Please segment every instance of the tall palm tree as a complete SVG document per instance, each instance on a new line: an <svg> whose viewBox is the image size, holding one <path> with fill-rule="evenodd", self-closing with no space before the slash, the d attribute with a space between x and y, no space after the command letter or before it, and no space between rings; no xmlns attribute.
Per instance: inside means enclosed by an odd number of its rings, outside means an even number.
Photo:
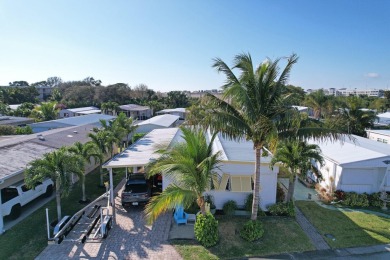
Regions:
<svg viewBox="0 0 390 260"><path fill-rule="evenodd" d="M278 147L271 161L271 166L273 166L278 162L288 168L290 172L288 192L287 195L287 201L291 201L293 197L296 180L299 173L303 175L306 174L308 169L312 169L312 161L317 162L323 165L323 159L321 155L321 151L318 145L313 144L309 144L305 141L289 140L279 143Z"/></svg>
<svg viewBox="0 0 390 260"><path fill-rule="evenodd" d="M178 205L188 206L196 200L196 202L204 215L206 211L205 206L204 192L211 189L212 180L218 177L216 172L214 171L220 161L219 159L220 153L213 154L212 149L212 145L215 135L211 138L211 142L208 144L203 131L199 130L190 129L182 127L181 129L184 142L177 144L170 149L164 152L161 157L151 164L148 170L150 176L160 173L174 181L159 195L152 198L145 208L146 217L149 223L153 222L159 215L169 209L173 209Z"/></svg>
<svg viewBox="0 0 390 260"><path fill-rule="evenodd" d="M220 132L226 137L238 140L243 138L253 142L255 153L255 176L251 219L256 221L259 203L261 154L264 147L276 142L276 139L316 137L321 139L325 137L334 138L339 138L340 134L326 129L309 127L303 128L299 127L300 117L297 111L291 107L291 95L282 95L292 67L299 58L294 54L287 58L287 63L280 74L278 65L280 58L273 61L268 59L260 64L256 69L253 65L250 54L242 54L235 57L232 69L227 66L221 59L215 59L213 67L226 75L226 83L223 87L224 91L222 100L210 94L206 94L200 104L206 112L198 115L190 115L191 122L210 129L214 132ZM233 73L233 69L237 69L242 73L238 77Z"/></svg>
<svg viewBox="0 0 390 260"><path fill-rule="evenodd" d="M314 117L318 120L322 118L327 110L328 106L330 105L329 101L331 97L326 95L322 89L320 89L306 96L304 103L306 105L314 110Z"/></svg>
<svg viewBox="0 0 390 260"><path fill-rule="evenodd" d="M91 164L93 159L95 163L99 163L99 166L103 161L103 156L100 150L95 143L89 142L85 144L79 143L81 142L77 142L67 149L71 152L77 155L79 155L83 158L85 162ZM85 189L85 178L82 178L81 182L82 186L82 198L81 202L85 202L87 201Z"/></svg>
<svg viewBox="0 0 390 260"><path fill-rule="evenodd" d="M103 158L109 151L112 151L112 143L108 141L107 141L109 134L105 131L99 131L95 133L89 133L88 136L91 140L90 142L94 144L98 149L102 155ZM102 169L102 165L104 160L103 159L100 163L99 169L100 177L100 186L104 186Z"/></svg>
<svg viewBox="0 0 390 260"><path fill-rule="evenodd" d="M124 113L120 113L117 117L114 122L115 127L116 127L120 130L122 130L126 137L126 147L128 147L129 141L129 135L136 130L137 126L133 124L133 118L128 118Z"/></svg>
<svg viewBox="0 0 390 260"><path fill-rule="evenodd" d="M106 140L108 148L111 154L111 158L113 158L113 152L114 154L113 145L116 144L118 148L121 147L122 141L124 138L127 132L127 130L120 125L117 121L117 117L116 119L112 121L108 121L101 119L100 122L103 128L97 131L104 131L106 134ZM123 120L122 122L119 122L124 124Z"/></svg>
<svg viewBox="0 0 390 260"><path fill-rule="evenodd" d="M61 208L61 197L67 196L71 190L72 186L72 182L71 177L73 174L77 175L80 179L84 179L84 159L79 155L74 154L70 152L64 147L63 147L58 150L45 154L42 159L38 159L30 163L30 167L25 172L25 181L28 186L32 188L36 186L38 182L42 182L46 178L51 178L55 184L56 190L57 213L58 217L58 221L62 219Z"/></svg>

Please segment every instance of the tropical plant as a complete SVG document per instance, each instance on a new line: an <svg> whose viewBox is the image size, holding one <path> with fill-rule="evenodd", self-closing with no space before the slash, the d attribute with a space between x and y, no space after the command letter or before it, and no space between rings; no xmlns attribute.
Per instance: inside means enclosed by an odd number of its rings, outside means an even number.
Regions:
<svg viewBox="0 0 390 260"><path fill-rule="evenodd" d="M276 163L280 163L284 166L289 169L290 173L289 180L289 184L287 196L287 202L291 201L293 197L296 180L299 173L305 176L308 169L313 169L312 162L317 162L322 165L323 163L323 159L321 155L321 151L318 145L314 144L309 144L305 141L293 140L286 140L286 141L279 143L278 147L271 161L271 167L275 165Z"/></svg>
<svg viewBox="0 0 390 260"><path fill-rule="evenodd" d="M223 207L223 211L225 215L234 215L235 211L238 207L236 202L233 200L228 200L228 201L224 203Z"/></svg>
<svg viewBox="0 0 390 260"><path fill-rule="evenodd" d="M260 167L262 150L266 147L275 148L278 139L295 138L301 139L306 138L340 138L340 133L322 128L302 127L300 123L301 119L297 111L291 107L291 95L283 95L285 85L292 67L299 58L294 54L287 58L287 63L284 69L279 73L279 59L272 61L268 59L260 64L256 69L253 65L250 54L242 54L236 56L231 70L221 59L215 59L214 67L220 72L224 73L226 77L226 83L223 87L224 91L222 99L206 93L200 104L201 109L193 109L193 111L206 111L202 113L189 115L190 122L208 128L213 132L219 132L226 137L237 140L252 140L255 153L255 167L254 196L251 219L256 220L259 204L260 178ZM232 69L237 69L242 72L238 77L233 73Z"/></svg>
<svg viewBox="0 0 390 260"><path fill-rule="evenodd" d="M218 226L218 222L211 213L206 213L208 214L202 214L197 217L194 228L195 236L195 237L203 246L208 247L214 246L218 241L219 239Z"/></svg>
<svg viewBox="0 0 390 260"><path fill-rule="evenodd" d="M211 142L208 144L203 131L181 127L183 142L178 143L171 148L165 151L161 151L162 153L161 157L147 167L148 175L151 176L160 173L164 176L172 180L172 182L162 193L157 196L152 197L145 209L146 217L149 223L153 222L158 216L169 209L173 209L178 205L183 205L186 209L196 200L202 214L206 214L204 192L211 189L212 181L219 177L215 170L219 161L220 152L213 154L212 145L215 135L211 137Z"/></svg>
<svg viewBox="0 0 390 260"><path fill-rule="evenodd" d="M45 154L43 158L35 160L29 164L30 167L25 170L25 181L28 187L33 188L40 182L41 182L46 178L51 178L55 184L56 190L57 213L58 217L58 221L62 219L61 208L61 197L66 197L70 192L72 188L72 176L73 174L77 175L80 179L84 179L84 159L79 155L74 154L70 152L64 146L58 150Z"/></svg>
<svg viewBox="0 0 390 260"><path fill-rule="evenodd" d="M133 118L128 118L124 113L120 113L117 117L114 122L115 127L117 127L121 130L122 130L126 137L126 147L128 147L129 143L129 135L133 132L135 131L138 126L134 125Z"/></svg>
<svg viewBox="0 0 390 260"><path fill-rule="evenodd" d="M102 127L101 129L94 130L98 131L102 131L105 132L106 136L106 144L109 151L111 155L111 158L113 158L114 152L114 144L118 145L117 146L117 147L121 147L122 141L125 136L127 132L128 131L124 128L119 124L118 124L116 119L112 121L107 121L102 119L101 118L100 123ZM121 123L125 124L124 120Z"/></svg>
<svg viewBox="0 0 390 260"><path fill-rule="evenodd" d="M322 89L320 89L306 96L304 103L306 105L312 109L314 110L314 117L318 120L322 118L329 110L333 109L328 107L332 104L329 101L331 97L326 95Z"/></svg>
<svg viewBox="0 0 390 260"><path fill-rule="evenodd" d="M44 121L53 120L57 118L58 112L58 108L56 107L57 103L55 102L42 102L40 106L35 107L32 111L31 116L37 120L38 121Z"/></svg>
<svg viewBox="0 0 390 260"><path fill-rule="evenodd" d="M107 114L116 115L116 111L118 110L119 104L115 102L109 101L104 103L103 104L102 102L101 107L103 114Z"/></svg>
<svg viewBox="0 0 390 260"><path fill-rule="evenodd" d="M244 239L250 242L252 242L259 239L263 236L264 232L263 226L261 222L257 220L250 220L246 222L240 232L240 236Z"/></svg>
<svg viewBox="0 0 390 260"><path fill-rule="evenodd" d="M110 151L112 151L112 142L107 139L111 139L110 134L105 131L98 131L95 133L89 133L88 136L91 140L90 142L96 145L96 146L102 155L103 157ZM102 169L102 164L104 160L100 163L99 169L100 175L100 186L103 187L104 185Z"/></svg>
<svg viewBox="0 0 390 260"><path fill-rule="evenodd" d="M79 155L83 158L85 162L91 164L93 158L93 162L101 164L103 161L103 156L100 150L95 143L89 142L85 144L79 143L81 142L76 142L72 146L68 148L69 151L77 155ZM83 202L87 202L85 187L85 178L81 178L82 193L82 197L81 201Z"/></svg>

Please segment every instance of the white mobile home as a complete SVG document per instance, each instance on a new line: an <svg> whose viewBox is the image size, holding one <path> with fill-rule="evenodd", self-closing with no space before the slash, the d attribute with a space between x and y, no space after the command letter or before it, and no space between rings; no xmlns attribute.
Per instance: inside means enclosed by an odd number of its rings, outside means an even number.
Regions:
<svg viewBox="0 0 390 260"><path fill-rule="evenodd" d="M178 123L179 117L179 116L167 114L162 115L156 116L144 121L136 122L137 128L134 133L148 133L153 130L156 129L169 128L176 127Z"/></svg>
<svg viewBox="0 0 390 260"><path fill-rule="evenodd" d="M339 141L333 142L322 142L324 143L312 142L320 145L325 162L324 166L319 167L324 179L320 184L327 189L348 191L352 191L360 193L372 193L381 191L381 184L384 183L386 191L390 191L390 173L385 177L386 172L389 171L390 161L390 146L386 144L357 136L353 136L355 140L346 139L343 144Z"/></svg>

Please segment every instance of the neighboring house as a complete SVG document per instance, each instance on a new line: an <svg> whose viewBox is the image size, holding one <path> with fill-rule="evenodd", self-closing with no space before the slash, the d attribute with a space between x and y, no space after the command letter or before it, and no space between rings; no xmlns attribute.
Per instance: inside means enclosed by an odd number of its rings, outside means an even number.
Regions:
<svg viewBox="0 0 390 260"><path fill-rule="evenodd" d="M26 124L29 124L34 122L34 120L30 118L23 117L5 116L1 116L0 114L0 125L4 125L19 126L26 126Z"/></svg>
<svg viewBox="0 0 390 260"><path fill-rule="evenodd" d="M161 115L153 117L147 120L134 123L138 126L134 133L148 133L155 129L168 128L174 127L178 126L179 116L166 114L165 115Z"/></svg>
<svg viewBox="0 0 390 260"><path fill-rule="evenodd" d="M383 181L387 191L390 191L390 173L385 177L386 172L389 171L390 155L390 146L386 144L358 136L353 136L355 140L346 139L343 143L341 141L329 142L311 142L319 145L321 149L325 164L321 167L317 166L322 174L324 179L320 183L323 187L329 190L341 190L350 192L352 191L360 193L366 192L372 193L381 191L381 185Z"/></svg>
<svg viewBox="0 0 390 260"><path fill-rule="evenodd" d="M368 139L373 140L387 144L390 144L390 130L366 130L367 136Z"/></svg>
<svg viewBox="0 0 390 260"><path fill-rule="evenodd" d="M235 200L238 205L242 206L248 194L253 193L253 176L255 169L255 153L253 149L253 143L245 141L239 142L230 141L218 136L215 141L213 148L215 152L221 151L221 157L222 161L219 167L218 173L221 177L219 182L214 184L215 189L206 192L213 195L217 210L222 208L224 203L229 200ZM182 141L181 132L178 128L168 128L164 129L155 129L136 142L125 150L102 166L112 172L112 168L133 168L133 172L142 172L145 165L156 159L161 155L155 151L165 148ZM261 179L260 204L262 209L276 202L276 193L278 165L276 165L272 171L269 166L271 157L262 157L261 170ZM162 189L166 189L171 182L169 178L163 177Z"/></svg>
<svg viewBox="0 0 390 260"><path fill-rule="evenodd" d="M312 109L308 107L302 106L291 106L296 109L297 109L299 113L305 113L309 116L313 116L314 114Z"/></svg>
<svg viewBox="0 0 390 260"><path fill-rule="evenodd" d="M9 105L10 110L14 111L18 109L18 107L22 105L23 104L12 104L14 105Z"/></svg>
<svg viewBox="0 0 390 260"><path fill-rule="evenodd" d="M378 119L377 123L375 124L381 126L386 126L390 125L390 112L385 112L387 113L382 113L377 115Z"/></svg>
<svg viewBox="0 0 390 260"><path fill-rule="evenodd" d="M88 135L95 126L93 125L85 125L81 126L68 127L64 129L56 129L48 131L38 135L34 134L22 136L17 136L7 139L0 139L0 190L23 180L24 176L23 173L29 163L36 159L42 158L45 153L51 152L63 146L70 146L77 142L85 143L90 140ZM1 210L2 212L1 193L0 191L0 235L4 230L4 225ZM86 165L86 172L89 172L98 166L92 160L91 164Z"/></svg>
<svg viewBox="0 0 390 260"><path fill-rule="evenodd" d="M91 106L92 107L86 107L67 109L63 109L59 111L59 118L63 118L79 116L83 115L96 114L100 114L101 112L101 110L99 108Z"/></svg>
<svg viewBox="0 0 390 260"><path fill-rule="evenodd" d="M145 120L151 118L153 114L153 111L150 107L146 106L142 106L134 104L129 104L127 105L123 105L119 106L119 109L118 114L121 112L125 113L127 117L131 117L134 119L141 120Z"/></svg>
<svg viewBox="0 0 390 260"><path fill-rule="evenodd" d="M53 129L68 127L73 126L78 126L90 124L95 126L96 127L101 127L100 120L105 120L107 121L112 120L117 117L113 116L100 114L89 114L91 115L86 115L74 117L72 117L60 119L29 124L29 126L31 126L34 133L37 133Z"/></svg>
<svg viewBox="0 0 390 260"><path fill-rule="evenodd" d="M186 109L184 108L175 108L173 109L166 109L156 112L157 115L161 115L166 114L175 115L180 117L180 120L185 120L186 114Z"/></svg>

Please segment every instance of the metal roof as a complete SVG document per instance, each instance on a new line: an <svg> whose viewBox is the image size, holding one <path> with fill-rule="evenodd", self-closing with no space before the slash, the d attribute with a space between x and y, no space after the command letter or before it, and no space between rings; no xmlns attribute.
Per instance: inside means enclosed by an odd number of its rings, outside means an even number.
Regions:
<svg viewBox="0 0 390 260"><path fill-rule="evenodd" d="M127 105L123 105L119 106L120 109L130 111L138 111L149 110L150 108L146 106L142 106L134 104L129 104Z"/></svg>
<svg viewBox="0 0 390 260"><path fill-rule="evenodd" d="M186 112L186 108L176 108L172 109L164 109L160 111L157 112L157 114L163 113L178 112L184 113Z"/></svg>
<svg viewBox="0 0 390 260"><path fill-rule="evenodd" d="M75 113L83 111L96 110L100 110L96 107L91 106L89 107L82 107L78 108L64 109Z"/></svg>
<svg viewBox="0 0 390 260"><path fill-rule="evenodd" d="M83 115L92 114L101 113L101 110L99 109L93 109L95 110L90 110L78 112L76 113L81 114L85 114Z"/></svg>
<svg viewBox="0 0 390 260"><path fill-rule="evenodd" d="M117 117L109 115L101 114L91 114L89 115L77 116L54 120L35 123L34 124L30 124L31 127L42 127L46 125L49 125L53 123L58 124L62 124L65 126L76 126L90 124L95 124L101 122L99 121L100 119L107 120L111 120Z"/></svg>
<svg viewBox="0 0 390 260"><path fill-rule="evenodd" d="M383 160L390 159L390 145L382 143L365 138L357 136L352 136L356 139L354 140L345 139L343 143L339 141L331 142L332 141L320 142L310 141L310 143L318 144L321 149L322 154L327 158L335 162L340 165L352 167L352 166L367 167L374 167L383 166L382 164Z"/></svg>
<svg viewBox="0 0 390 260"><path fill-rule="evenodd" d="M178 136L178 132L180 132L178 128L167 128L163 129L156 129L152 131L122 152L109 161L104 164L102 168L120 168L138 166L143 166L156 159L160 156L156 151L167 147L171 144L176 136Z"/></svg>
<svg viewBox="0 0 390 260"><path fill-rule="evenodd" d="M0 116L0 125L11 125L26 124L34 122L34 120L30 118L23 117L5 116Z"/></svg>
<svg viewBox="0 0 390 260"><path fill-rule="evenodd" d="M146 125L148 124L161 126L165 127L169 127L173 125L176 121L178 121L180 117L175 115L165 114L163 115L156 116L136 124L139 125Z"/></svg>

